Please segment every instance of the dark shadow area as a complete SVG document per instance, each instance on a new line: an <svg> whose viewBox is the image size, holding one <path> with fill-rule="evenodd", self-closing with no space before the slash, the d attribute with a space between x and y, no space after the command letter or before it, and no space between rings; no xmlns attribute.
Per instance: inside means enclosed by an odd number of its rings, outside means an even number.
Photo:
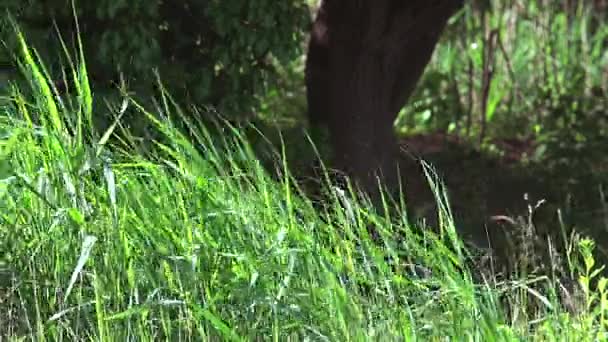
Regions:
<svg viewBox="0 0 608 342"><path fill-rule="evenodd" d="M598 244L596 252L599 264L608 262L606 230L608 217L607 202L602 193L601 178L566 173L559 169L550 170L545 165L526 161L526 155L533 150L533 142L510 139L493 141L498 150L493 151L481 150L454 136L437 133L417 135L399 139L402 151L400 166L407 212L394 212L395 216L406 214L411 223L418 227L436 231L439 227L437 202L419 160L429 162L445 185L457 232L472 249L485 251L494 258L495 267L513 271L514 259L525 256L524 249L531 248L535 258L541 258L536 266L544 272L551 272L557 257L564 258L568 249L575 243L575 234L592 237ZM262 130L270 133L267 138L274 144L272 153L267 145L261 143L256 150L269 173L278 180L282 177L282 165L276 163L278 159L277 151L281 151L281 135L284 141L290 171L304 191L321 209L327 199L323 195L325 184L323 172L319 168L319 163L312 148L305 148L306 131L300 126L280 131L278 128ZM331 155L327 152L323 155L327 164L331 165ZM321 151L327 151L326 147L320 146ZM336 177L334 181L340 183L340 179Z"/></svg>

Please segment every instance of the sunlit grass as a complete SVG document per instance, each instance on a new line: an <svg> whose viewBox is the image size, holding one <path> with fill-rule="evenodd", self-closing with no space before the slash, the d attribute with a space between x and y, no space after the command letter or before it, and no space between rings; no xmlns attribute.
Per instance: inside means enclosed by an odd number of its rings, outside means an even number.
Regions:
<svg viewBox="0 0 608 342"><path fill-rule="evenodd" d="M223 137L214 136L162 93L156 108L145 108L127 95L116 111L116 121L107 132L95 133L88 119L73 120L80 112L90 116L92 92L87 85L83 60L75 61L73 79L79 83L77 106L60 105L40 62L22 39L21 60L32 85L33 99L25 96L15 88L0 117L0 320L0 334L5 337L44 340L250 340L254 339L283 340L440 340L449 336L456 340L553 340L596 339L605 337L605 280L585 293L585 303L578 314L567 313L551 290L541 295L525 278L513 284L475 283L450 217L448 203L440 205L440 235L417 229L403 218L378 214L347 191L333 189L323 210L313 205L288 175L275 182L260 165L244 137L226 125ZM132 138L120 128L120 116L127 110L134 110L157 127L163 138L152 142L154 152L143 155L131 146ZM587 255L582 283L589 290L595 266ZM524 312L526 295L540 303L533 312ZM373 241L366 230L371 224L379 230L380 242ZM172 124L183 121L191 133L187 137ZM426 275L416 276L408 265L426 269ZM433 187L439 201L445 200L439 187ZM554 285L553 280L545 278L546 287Z"/></svg>

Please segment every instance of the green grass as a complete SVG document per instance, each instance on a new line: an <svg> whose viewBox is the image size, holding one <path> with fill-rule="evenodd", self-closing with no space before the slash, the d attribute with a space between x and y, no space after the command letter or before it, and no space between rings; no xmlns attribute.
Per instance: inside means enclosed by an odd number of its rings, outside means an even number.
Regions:
<svg viewBox="0 0 608 342"><path fill-rule="evenodd" d="M544 143L581 131L591 141L591 131L599 135L598 139L605 140L605 123L600 112L593 111L596 107L605 111L608 91L608 53L606 49L608 30L606 9L600 12L599 6L586 1L573 2L559 1L489 1L467 2L463 11L454 17L412 99L398 120L397 127L405 132L426 129L446 131L473 139L503 137L532 137ZM487 91L484 95L484 73L491 70ZM490 39L490 32L495 32L495 39ZM564 8L566 3L571 4L569 9Z"/></svg>
<svg viewBox="0 0 608 342"><path fill-rule="evenodd" d="M502 283L491 280L475 283L459 241L455 238L447 204L441 207L441 235L419 230L404 218L376 212L347 193L332 190L324 210L312 205L288 175L278 182L272 179L254 156L246 140L235 130L225 129L225 135L218 138L192 121L164 93L157 108L145 108L126 96L109 131L99 135L92 130L89 109L94 100L81 59L73 69L73 77L80 85L75 103L59 102L44 73L44 69L21 37L23 70L30 80L34 96L30 99L15 88L0 117L0 335L15 340L330 340L443 340L448 336L456 340L502 341L507 340L590 340L606 338L606 280L588 283L595 269L590 256L591 243L583 239L584 271L573 275L580 278L584 296L576 314L565 310L551 291L556 280L539 277ZM162 133L162 138L152 143L154 152L139 153L128 133L121 129L120 116L127 110L135 110ZM432 273L417 278L404 264L419 264ZM383 241L375 244L367 233L368 224L377 226ZM185 136L172 123L184 121L192 134ZM539 304L529 310L530 301ZM388 263L399 259L397 267Z"/></svg>

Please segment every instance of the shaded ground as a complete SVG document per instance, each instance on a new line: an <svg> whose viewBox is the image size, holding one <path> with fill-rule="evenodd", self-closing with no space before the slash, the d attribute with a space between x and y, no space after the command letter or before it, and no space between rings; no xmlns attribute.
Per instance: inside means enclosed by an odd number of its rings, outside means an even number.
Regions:
<svg viewBox="0 0 608 342"><path fill-rule="evenodd" d="M608 238L604 231L608 228L608 207L600 199L597 184L590 176L565 174L563 170L550 170L544 165L523 161L535 151L534 142L509 139L494 141L495 152L480 151L458 137L442 134L421 134L401 139L404 162L402 168L408 213L411 220L423 221L430 227L436 227L436 202L416 158L420 158L432 164L447 187L450 204L459 232L466 240L481 248L491 247L508 257L523 244L530 243L533 249L544 250L548 248L548 237L560 249L564 249L564 235L569 241L572 228L596 239L599 254L607 261ZM310 165L310 158L302 156L308 151L296 143L289 144L290 139L299 140L295 132L283 132L291 151L291 163L294 173L303 179L314 178L307 169ZM542 204L533 210L532 220L533 226L527 224L530 210L542 200ZM522 225L533 231L521 232ZM578 177L578 183L572 181ZM313 179L312 184L319 180Z"/></svg>
<svg viewBox="0 0 608 342"><path fill-rule="evenodd" d="M608 240L606 235L608 212L594 180L584 175L570 175L558 170L551 170L539 164L521 162L535 150L533 141L502 140L493 142L501 154L482 153L456 137L439 134L428 134L404 138L401 143L408 151L431 163L447 186L450 202L458 228L478 245L483 247L489 235L501 244L506 229L516 229L511 222L530 216L528 212L542 200L542 204L534 210L533 222L539 238L562 236L562 230L568 234L572 228L595 239L600 253L607 257ZM404 175L411 180L410 202L414 207L422 209L421 215L432 217L435 209L426 184L417 174L417 169L413 168Z"/></svg>
<svg viewBox="0 0 608 342"><path fill-rule="evenodd" d="M523 156L532 152L534 148L531 142L511 141L497 141L496 145L501 146L501 155L480 152L458 137L441 134L422 134L401 139L403 151L432 164L447 187L451 205L458 219L464 224L485 221L492 216L503 215L507 216L525 214L529 202L544 199L551 201L557 200L556 189L545 181L545 175L540 175L540 170L522 166L519 162ZM429 194L423 195L428 187L426 180L420 177L420 169L412 166L403 173L404 178L410 180L410 202L415 207L424 207L435 200Z"/></svg>

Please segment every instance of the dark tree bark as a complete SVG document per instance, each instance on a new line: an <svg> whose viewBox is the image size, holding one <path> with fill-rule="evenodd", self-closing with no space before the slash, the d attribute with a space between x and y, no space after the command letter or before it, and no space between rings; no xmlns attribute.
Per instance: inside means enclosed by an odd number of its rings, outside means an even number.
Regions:
<svg viewBox="0 0 608 342"><path fill-rule="evenodd" d="M337 168L349 175L370 195L376 195L378 176L387 188L394 189L398 182L397 163L399 150L393 127L399 111L405 104L430 59L436 44L449 18L462 4L462 0L323 0L314 22L307 56L306 77L309 118L312 125L325 125L329 130Z"/></svg>

